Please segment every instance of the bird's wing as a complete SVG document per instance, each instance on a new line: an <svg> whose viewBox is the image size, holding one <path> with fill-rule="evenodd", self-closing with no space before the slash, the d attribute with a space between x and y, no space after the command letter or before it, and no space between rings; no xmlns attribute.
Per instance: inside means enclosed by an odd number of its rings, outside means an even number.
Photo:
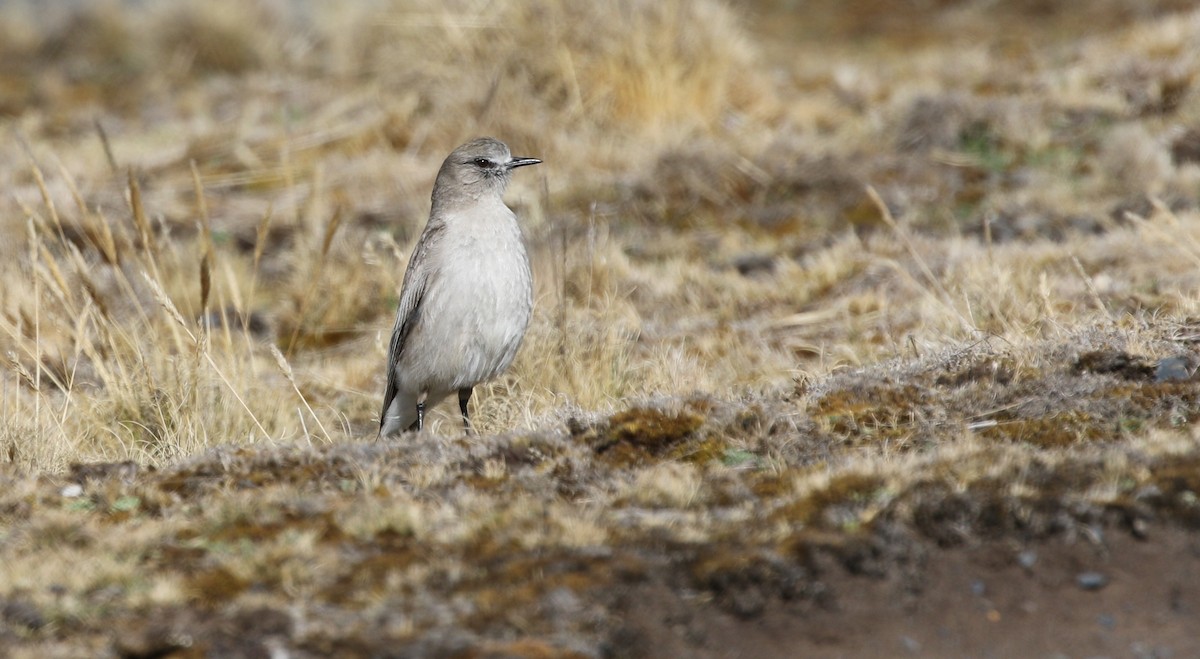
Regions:
<svg viewBox="0 0 1200 659"><path fill-rule="evenodd" d="M444 229L442 224L427 226L411 256L406 271L394 326L389 345L387 368L387 379L380 419L380 431L384 427L387 411L396 395L396 370L399 359L405 348L406 341L413 328L419 321L422 300L433 273L427 262L431 248L439 241Z"/></svg>

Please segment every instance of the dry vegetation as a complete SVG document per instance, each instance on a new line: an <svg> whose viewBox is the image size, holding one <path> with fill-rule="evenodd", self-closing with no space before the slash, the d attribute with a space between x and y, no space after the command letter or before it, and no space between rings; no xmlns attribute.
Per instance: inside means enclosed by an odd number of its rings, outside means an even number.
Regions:
<svg viewBox="0 0 1200 659"><path fill-rule="evenodd" d="M1160 556L1155 578L1182 582L1171 609L1143 634L1130 613L1110 635L979 632L952 646L934 629L839 635L802 626L879 583L890 584L881 601L917 598L940 553L998 546L1006 567L1062 543L1108 572L1106 533L1187 545L1200 522L1200 377L1200 13L1182 3L1106 0L1085 27L1067 3L916 3L899 13L887 2L751 3L745 16L717 2L470 2L252 3L212 2L0 6L0 345L0 644L17 656L331 656L618 656L700 652L736 640L751 655L831 652L1127 651L1200 652L1185 623L1200 613L1195 549ZM433 175L449 148L485 133L547 163L509 190L534 251L537 314L513 371L475 396L478 436L460 436L453 415L438 416L431 432L386 445L374 443L386 340L407 254L424 221ZM967 593L957 615L992 620Z"/></svg>

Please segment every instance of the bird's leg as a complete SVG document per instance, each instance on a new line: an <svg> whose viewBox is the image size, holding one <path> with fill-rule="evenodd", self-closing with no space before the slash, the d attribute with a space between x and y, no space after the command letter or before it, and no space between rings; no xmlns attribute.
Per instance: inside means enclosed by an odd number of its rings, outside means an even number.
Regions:
<svg viewBox="0 0 1200 659"><path fill-rule="evenodd" d="M424 420L426 407L425 402L427 396L427 392L422 392L418 398L416 403L417 419L408 429L410 431L419 431L423 429Z"/></svg>
<svg viewBox="0 0 1200 659"><path fill-rule="evenodd" d="M464 432L471 433L471 427L468 409L468 403L473 391L473 387L466 387L459 390L458 394L460 409L462 416L464 428Z"/></svg>

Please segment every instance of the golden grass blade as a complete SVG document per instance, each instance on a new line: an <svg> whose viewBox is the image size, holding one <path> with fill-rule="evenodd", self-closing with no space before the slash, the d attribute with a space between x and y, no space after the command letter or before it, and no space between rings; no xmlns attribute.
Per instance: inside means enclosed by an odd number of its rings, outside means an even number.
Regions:
<svg viewBox="0 0 1200 659"><path fill-rule="evenodd" d="M91 271L82 254L76 246L72 244L68 248L77 278L81 284L88 297L97 307L105 318L112 319L108 307L98 285L93 278Z"/></svg>
<svg viewBox="0 0 1200 659"><path fill-rule="evenodd" d="M104 128L98 116L92 120L102 146L110 171L113 175L117 175L120 170L113 152L107 132Z"/></svg>
<svg viewBox="0 0 1200 659"><path fill-rule="evenodd" d="M121 263L121 253L114 235L112 229L111 223L107 216L101 212L97 211L91 216L96 219L100 230L100 247L107 263L111 265L119 267Z"/></svg>
<svg viewBox="0 0 1200 659"><path fill-rule="evenodd" d="M896 221L887 205L872 186L868 185L866 189L867 195L879 211L881 218L901 241L926 280L926 283L936 291L936 295L926 289L931 299L938 301L948 311L954 314L960 322L963 329L968 332L976 332L978 327L953 304L953 299L916 248L907 231Z"/></svg>
<svg viewBox="0 0 1200 659"><path fill-rule="evenodd" d="M6 356L6 360L10 369L29 387L36 393L40 393L40 382L20 361L14 353L10 351Z"/></svg>
<svg viewBox="0 0 1200 659"><path fill-rule="evenodd" d="M271 343L269 349L279 368L282 373L292 386L296 394L309 413L316 422L327 442L332 442L332 439L320 418L315 412L301 391L296 380L291 366L284 355L275 344Z"/></svg>
<svg viewBox="0 0 1200 659"><path fill-rule="evenodd" d="M151 289L152 294L159 303L162 308L168 315L186 334L193 342L198 341L196 337L191 331L188 324L174 303L166 293L159 282L148 273L142 270L142 276Z"/></svg>
<svg viewBox="0 0 1200 659"><path fill-rule="evenodd" d="M119 256L115 239L107 220L98 210L94 212L89 210L74 178L59 159L55 158L56 164L62 179L68 187L76 206L79 217L77 224L77 228L93 245L99 249L106 262L110 264L118 264Z"/></svg>
<svg viewBox="0 0 1200 659"><path fill-rule="evenodd" d="M207 333L209 323L208 312L212 281L211 273L214 256L214 250L210 217L197 165L194 160L189 163L194 189L197 213L200 219L201 247L201 253L199 273L200 297L200 315L204 319L203 328Z"/></svg>
<svg viewBox="0 0 1200 659"><path fill-rule="evenodd" d="M141 191L133 170L131 167L127 171L127 176L129 195L129 201L135 226L137 230L144 251L151 263L155 263L155 257L158 251L153 232L147 219L143 205Z"/></svg>
<svg viewBox="0 0 1200 659"><path fill-rule="evenodd" d="M41 308L40 279L34 278L34 341L33 356L35 365L34 382L34 391L41 391L41 378L43 370L42 359L41 332ZM27 231L29 242L29 260L32 266L37 268L40 243L32 218L27 223ZM41 400L40 396L35 398L35 419L40 419L40 406ZM42 196L46 196L44 184L39 184L39 188L44 191Z"/></svg>
<svg viewBox="0 0 1200 659"><path fill-rule="evenodd" d="M1103 300L1098 290L1092 277L1088 275L1082 264L1074 254L1070 254L1070 260L1074 270L1079 277L1088 292L1089 299L1098 311L1111 322L1114 321L1113 314Z"/></svg>
<svg viewBox="0 0 1200 659"><path fill-rule="evenodd" d="M242 395L232 384L221 368L217 365L210 352L202 349L200 352L214 372L238 402L266 440L270 440L271 436L246 402ZM143 271L143 277L147 282L156 298L167 313L183 330L196 345L200 344L200 339L192 333L182 315L166 293L156 281Z"/></svg>
<svg viewBox="0 0 1200 659"><path fill-rule="evenodd" d="M262 258L267 245L267 241L273 213L273 206L269 205L266 211L260 219L256 228L256 238L253 253L249 288L242 316L243 333L248 335L250 318L254 308Z"/></svg>
<svg viewBox="0 0 1200 659"><path fill-rule="evenodd" d="M343 208L340 204L335 208L331 219L327 224L323 235L321 253L322 263L327 256L332 245L333 239L341 224L343 217Z"/></svg>
<svg viewBox="0 0 1200 659"><path fill-rule="evenodd" d="M257 276L263 254L267 244L267 240L273 214L273 206L269 205L259 222L256 228L256 240L253 253L253 274Z"/></svg>
<svg viewBox="0 0 1200 659"><path fill-rule="evenodd" d="M43 243L39 239L37 247L38 252L42 259L38 271L47 271L54 286L51 291L61 300L63 305L69 310L73 310L75 306L74 296L71 288L67 283L56 260Z"/></svg>
<svg viewBox="0 0 1200 659"><path fill-rule="evenodd" d="M292 354L310 306L315 291L322 278L329 250L332 244L334 236L341 223L342 211L342 206L338 205L334 210L333 216L327 224L324 231L320 251L300 304L297 314L297 320L290 338L286 352L288 355Z"/></svg>
<svg viewBox="0 0 1200 659"><path fill-rule="evenodd" d="M67 242L59 214L47 188L41 170L35 165L32 166L33 174L43 200L43 203L49 214L60 242L64 244Z"/></svg>

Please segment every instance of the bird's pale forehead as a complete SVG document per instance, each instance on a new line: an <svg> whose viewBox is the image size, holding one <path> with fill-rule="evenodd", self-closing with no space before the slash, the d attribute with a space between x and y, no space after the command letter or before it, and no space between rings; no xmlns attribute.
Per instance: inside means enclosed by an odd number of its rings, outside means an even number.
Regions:
<svg viewBox="0 0 1200 659"><path fill-rule="evenodd" d="M490 138L481 138L467 143L455 149L455 153L466 158L473 158L480 157L503 161L511 157L508 147L503 143L497 140Z"/></svg>

